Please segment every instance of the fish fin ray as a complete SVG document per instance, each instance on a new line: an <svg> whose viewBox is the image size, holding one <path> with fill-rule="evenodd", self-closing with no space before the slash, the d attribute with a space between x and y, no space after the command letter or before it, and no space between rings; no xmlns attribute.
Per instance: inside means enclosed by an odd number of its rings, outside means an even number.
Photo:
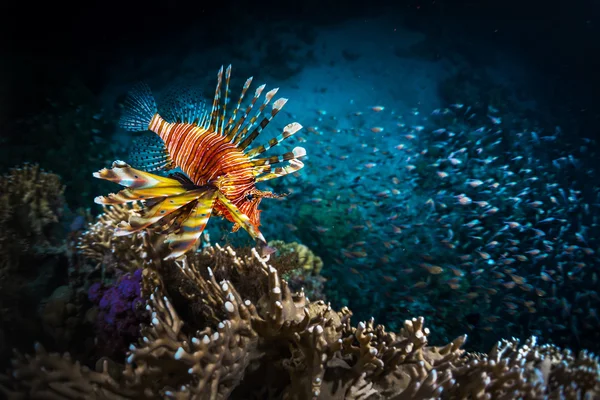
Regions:
<svg viewBox="0 0 600 400"><path fill-rule="evenodd" d="M117 183L130 189L170 188L184 187L178 180L133 168L128 164L122 161L114 161L111 168L105 168L92 174L94 177Z"/></svg>
<svg viewBox="0 0 600 400"><path fill-rule="evenodd" d="M169 93L161 106L161 115L168 123L182 123L200 126L204 126L209 116L205 101L198 91L189 87L177 87L169 91Z"/></svg>
<svg viewBox="0 0 600 400"><path fill-rule="evenodd" d="M219 115L220 111L220 107L221 89L223 81L223 73L224 69L222 65L218 72L217 77L218 77L217 82L214 98L213 97L212 109L210 113L210 119L208 125L208 129L213 132L215 132L218 125Z"/></svg>
<svg viewBox="0 0 600 400"><path fill-rule="evenodd" d="M181 257L196 245L210 218L215 201L217 190L210 191L212 192L207 192L201 197L196 200L196 203L173 233L169 234L165 242L169 244L170 250L170 254L164 259L176 259Z"/></svg>
<svg viewBox="0 0 600 400"><path fill-rule="evenodd" d="M225 125L226 113L230 97L230 91L229 84L230 86L231 69L231 65L229 65L226 70L225 73L224 99L222 108L222 112L220 116L220 120L217 124L217 131L223 135L223 130Z"/></svg>
<svg viewBox="0 0 600 400"><path fill-rule="evenodd" d="M301 161L296 159L291 159L287 166L281 167L277 167L271 172L256 177L256 182L260 182L280 177L296 172L304 167L304 165Z"/></svg>
<svg viewBox="0 0 600 400"><path fill-rule="evenodd" d="M293 122L284 127L283 132L278 136L269 140L267 144L258 147L247 152L246 155L251 159L252 159L261 154L278 145L285 140L289 138L299 131L303 127L299 123Z"/></svg>
<svg viewBox="0 0 600 400"><path fill-rule="evenodd" d="M252 224L249 217L241 212L238 208L219 191L217 191L217 199L229 212L231 217L235 224L239 225L246 230L253 239L258 240L265 242L264 236L260 232L257 227Z"/></svg>
<svg viewBox="0 0 600 400"><path fill-rule="evenodd" d="M129 160L134 168L149 172L161 172L168 171L176 167L171 157L163 140L155 134L150 132L140 136L134 140L129 153Z"/></svg>
<svg viewBox="0 0 600 400"><path fill-rule="evenodd" d="M243 150L258 136L264 127L266 127L271 120L279 111L287 101L287 99L281 98L277 100L273 103L271 114L263 118L260 124L256 125L256 121L259 119L267 105L268 105L279 89L275 88L266 93L263 103L259 108L256 113L244 126L234 140L234 144L238 145L239 148ZM254 130L249 134L250 129Z"/></svg>
<svg viewBox="0 0 600 400"><path fill-rule="evenodd" d="M233 125L226 135L226 140L233 142L240 128L247 118L249 114L252 110L256 102L260 96L266 85L264 84L257 88L253 97L250 103L245 110L243 115L239 117L235 123L232 122Z"/></svg>
<svg viewBox="0 0 600 400"><path fill-rule="evenodd" d="M196 201L207 193L216 190L203 187L197 189L191 190L172 196L165 196L150 207L143 207L140 211L130 214L128 225L128 230L138 231L142 229L150 227L154 229L167 226L176 216L170 214L185 212L185 207Z"/></svg>
<svg viewBox="0 0 600 400"><path fill-rule="evenodd" d="M130 90L125 98L124 105L119 123L120 128L130 131L144 131L148 130L151 120L157 113L157 106L153 95L147 84L143 83L139 83Z"/></svg>
<svg viewBox="0 0 600 400"><path fill-rule="evenodd" d="M223 131L223 135L227 137L231 140L231 137L229 137L229 134L234 125L236 121L237 114L239 111L242 102L248 89L252 83L253 77L251 77L246 80L244 84L239 98L235 108L232 113L232 115Z"/></svg>
<svg viewBox="0 0 600 400"><path fill-rule="evenodd" d="M291 151L278 156L273 156L265 158L257 159L251 161L254 167L259 166L269 165L300 158L306 156L306 150L301 147L296 147Z"/></svg>

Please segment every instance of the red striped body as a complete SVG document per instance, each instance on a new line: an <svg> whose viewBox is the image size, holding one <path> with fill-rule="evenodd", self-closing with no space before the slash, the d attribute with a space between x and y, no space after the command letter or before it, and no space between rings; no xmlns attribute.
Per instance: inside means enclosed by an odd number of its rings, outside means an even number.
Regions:
<svg viewBox="0 0 600 400"><path fill-rule="evenodd" d="M149 124L149 129L159 135L164 142L173 161L192 181L196 185L201 186L211 184L218 188L240 211L248 216L253 225L257 228L260 224L260 220L258 208L261 198L247 199L246 195L255 191L255 176L248 156L235 145L227 141L225 137L219 133L209 131L202 127L184 123L169 123L156 114ZM217 202L214 208L215 215L222 215L231 222L235 222L225 207Z"/></svg>

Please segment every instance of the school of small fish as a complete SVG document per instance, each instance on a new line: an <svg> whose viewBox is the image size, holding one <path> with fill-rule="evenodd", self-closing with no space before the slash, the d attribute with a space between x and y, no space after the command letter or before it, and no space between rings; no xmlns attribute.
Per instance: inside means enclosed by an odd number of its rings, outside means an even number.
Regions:
<svg viewBox="0 0 600 400"><path fill-rule="evenodd" d="M431 334L445 340L467 331L473 346L489 346L498 337L537 335L565 347L597 349L600 337L598 254L600 192L593 184L596 141L586 138L569 137L558 127L543 127L521 118L503 115L495 107L455 104L423 114L418 108L403 116L379 104L341 117L319 110L314 121L303 120L307 130L297 141L311 143L308 171L291 188L293 202L276 205L293 214L304 208L319 216L308 222L311 229L296 222L287 224L288 231L313 248L324 260L331 301L349 305L360 319L373 316L393 328L408 315L423 315L435 324Z"/></svg>

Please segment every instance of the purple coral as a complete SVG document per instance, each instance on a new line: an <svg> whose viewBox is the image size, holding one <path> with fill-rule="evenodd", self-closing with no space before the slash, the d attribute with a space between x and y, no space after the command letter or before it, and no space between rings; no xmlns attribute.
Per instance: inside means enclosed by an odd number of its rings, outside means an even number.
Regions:
<svg viewBox="0 0 600 400"><path fill-rule="evenodd" d="M124 354L127 343L134 341L137 337L140 323L143 319L145 314L142 306L143 302L141 296L141 269L131 273L123 275L117 281L110 285L103 285L95 282L89 289L87 298L99 308L95 323L98 344L104 355L111 356L118 354Z"/></svg>

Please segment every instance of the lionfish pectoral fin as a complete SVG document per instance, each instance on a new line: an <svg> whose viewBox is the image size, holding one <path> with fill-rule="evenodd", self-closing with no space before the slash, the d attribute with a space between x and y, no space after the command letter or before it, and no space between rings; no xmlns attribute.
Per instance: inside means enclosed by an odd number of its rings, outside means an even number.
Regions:
<svg viewBox="0 0 600 400"><path fill-rule="evenodd" d="M116 236L123 236L130 235L134 233L139 231L140 230L133 229L129 223L125 221L121 221L117 226L113 233Z"/></svg>
<svg viewBox="0 0 600 400"><path fill-rule="evenodd" d="M142 201L145 205L139 210L130 210L129 221L120 223L115 231L115 235L120 236L132 234L146 228L168 230L175 231L173 237L175 241L187 243L182 246L178 244L179 251L193 245L200 234L212 209L212 205L216 196L216 189L210 186L198 187L190 190L181 179L175 179L161 176L135 169L121 161L115 161L111 169L104 169L93 174L96 177L114 182L128 187L118 193L96 198L96 202L102 204L118 204L135 201ZM183 221L180 226L175 226L179 221Z"/></svg>
<svg viewBox="0 0 600 400"><path fill-rule="evenodd" d="M217 191L217 200L228 210L231 217L235 224L239 225L247 231L253 239L261 241L266 243L264 236L260 232L251 222L248 216L243 213L230 201L219 191Z"/></svg>
<svg viewBox="0 0 600 400"><path fill-rule="evenodd" d="M196 245L200 237L210 218L217 194L217 190L207 190L197 199L195 204L191 209L181 224L176 231L168 235L165 243L169 243L170 253L163 259L177 259L183 256Z"/></svg>
<svg viewBox="0 0 600 400"><path fill-rule="evenodd" d="M97 204L119 204L137 201L142 201L169 196L177 195L188 191L179 180L161 176L133 168L123 161L115 161L110 168L105 168L93 174L94 177L114 182L127 187L125 189L116 194L110 194L107 196L99 196L94 199Z"/></svg>
<svg viewBox="0 0 600 400"><path fill-rule="evenodd" d="M141 230L154 224L156 228L164 224L157 224L159 221L175 212L180 212L182 207L186 206L204 196L205 190L201 188L190 190L180 194L164 197L151 206L143 208L141 212L132 214L129 219L129 224L133 230ZM170 217L165 223L171 221Z"/></svg>

